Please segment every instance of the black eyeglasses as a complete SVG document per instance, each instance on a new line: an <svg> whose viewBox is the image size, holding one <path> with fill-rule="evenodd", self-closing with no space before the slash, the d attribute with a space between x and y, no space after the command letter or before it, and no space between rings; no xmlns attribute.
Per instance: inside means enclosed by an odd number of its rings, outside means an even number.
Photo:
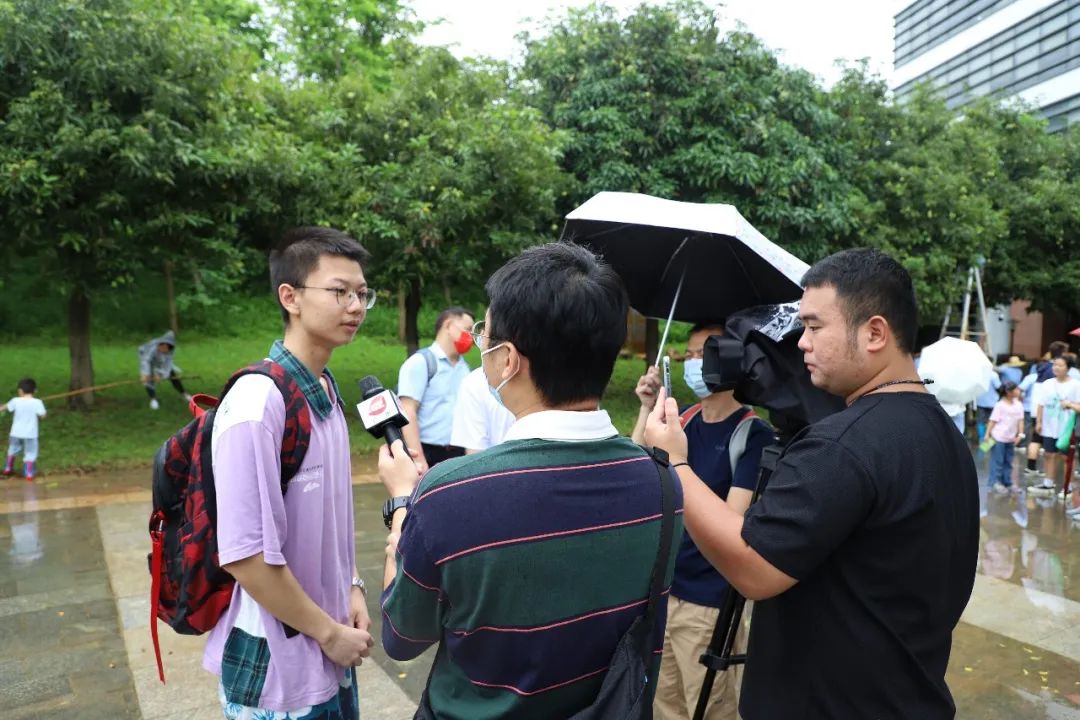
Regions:
<svg viewBox="0 0 1080 720"><path fill-rule="evenodd" d="M365 309L370 309L376 304L377 292L373 289L368 288L358 291L337 287L333 288L297 285L293 288L300 289L316 289L334 293L336 299L339 306L346 307L351 306L354 301L359 301Z"/></svg>

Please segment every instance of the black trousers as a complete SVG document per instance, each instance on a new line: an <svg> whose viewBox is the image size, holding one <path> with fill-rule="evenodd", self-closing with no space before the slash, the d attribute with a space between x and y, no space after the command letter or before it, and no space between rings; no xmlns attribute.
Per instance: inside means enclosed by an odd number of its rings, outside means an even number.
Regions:
<svg viewBox="0 0 1080 720"><path fill-rule="evenodd" d="M456 457L462 457L465 453L464 448L450 445L434 445L426 443L422 443L422 450L430 468L445 460Z"/></svg>

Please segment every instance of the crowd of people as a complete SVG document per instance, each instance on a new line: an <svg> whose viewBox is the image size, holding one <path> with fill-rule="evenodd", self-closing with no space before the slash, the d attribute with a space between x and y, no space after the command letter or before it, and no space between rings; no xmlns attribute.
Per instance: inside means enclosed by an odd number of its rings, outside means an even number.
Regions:
<svg viewBox="0 0 1080 720"><path fill-rule="evenodd" d="M1063 459L1076 444L1074 437L1076 412L1080 410L1080 372L1075 354L1068 351L1068 344L1054 340L1041 360L1028 364L1015 355L995 369L988 391L976 399L976 430L981 450L989 453L989 487L1000 495L1021 491L1021 484L1013 482L1014 469L1034 482L1026 490L1033 495L1071 499L1065 513L1080 518L1080 498L1066 498L1065 485ZM1025 449L1025 461L1022 468L1014 468L1014 452L1017 447Z"/></svg>
<svg viewBox="0 0 1080 720"><path fill-rule="evenodd" d="M589 249L559 242L525 250L489 277L483 319L458 306L439 313L433 344L408 357L397 376L405 436L380 449L379 475L389 497L382 510L388 538L381 596L373 599L357 571L348 431L339 387L328 366L336 349L354 340L375 297L365 281L370 255L354 238L331 228L298 228L288 233L269 258L271 281L285 329L267 355L300 389L310 417L309 443L297 472L282 486L282 439L291 431L285 399L269 376L245 374L223 396L211 431L218 561L237 582L207 641L202 664L218 678L224 717L359 718L356 668L373 650L369 606L382 615L382 645L388 656L405 661L438 646L416 718L601 718L621 696L634 699L639 717L690 718L706 672L698 660L710 640L726 592L736 591L752 602L752 620L738 631L735 651L748 653L745 670L724 672L710 695L706 718L873 717L952 718L956 710L945 678L953 632L972 591L978 551L978 481L970 447L915 371L916 303L911 278L899 263L877 250L847 250L816 263L803 278L801 350L813 385L845 400L847 408L805 428L787 444L757 503L751 503L763 450L776 442L771 426L728 392L712 392L701 375L705 340L724 331L721 317L693 327L684 350L683 380L698 402L678 407L653 367L636 384L640 412L631 437L621 436L600 404L626 336L627 293L618 275ZM1000 366L994 394L976 401L979 437L991 445L990 483L1000 493L1012 484L1013 449L1027 440L1029 472L1044 450L1043 487L1051 492L1070 412L1080 410L1075 358L1057 343L1026 375L1018 357ZM38 418L46 414L30 380L6 408L18 414L5 472L21 450L32 473ZM173 357L177 339L167 334L140 347L140 376L156 409L155 383L166 378L186 397ZM481 366L471 371L464 356L476 344ZM642 677L620 671L638 661Z"/></svg>
<svg viewBox="0 0 1080 720"><path fill-rule="evenodd" d="M771 428L727 393L712 393L702 380L700 358L705 338L723 331L719 320L694 328L685 350L684 381L700 402L679 409L651 370L637 384L641 410L632 438L620 436L600 403L626 335L627 293L611 268L581 246L553 244L526 250L490 277L483 321L459 307L440 315L434 343L402 366L398 386L412 431L380 452L379 472L386 489L387 554L381 601L383 648L401 660L438 646L417 718L604 718L612 698L628 696L664 718L690 717L703 673L696 662L727 585L755 602L744 679L728 672L716 686L708 717L887 716L951 717L954 709L944 677L953 629L971 592L977 553L978 505L973 459L962 438L916 376L911 355L916 306L910 278L896 262L876 251L848 251L817 264L805 278L803 350L814 384L846 399L849 408L807 429L788 446L759 502L749 504L762 448L772 442ZM237 580L231 604L210 635L203 664L218 675L226 717L358 717L354 666L372 652L367 593L355 570L348 447L336 383L326 367L334 349L352 340L365 315L367 253L352 238L328 229L300 229L272 255L271 272L286 329L270 356L298 378L313 410L311 447L291 484L305 487L282 496L276 471L284 411L279 393L257 375L236 384L224 399L213 445L221 563ZM470 373L463 358L469 340L480 347L480 367ZM340 287L345 304L304 288ZM620 672L641 651L642 678Z"/></svg>

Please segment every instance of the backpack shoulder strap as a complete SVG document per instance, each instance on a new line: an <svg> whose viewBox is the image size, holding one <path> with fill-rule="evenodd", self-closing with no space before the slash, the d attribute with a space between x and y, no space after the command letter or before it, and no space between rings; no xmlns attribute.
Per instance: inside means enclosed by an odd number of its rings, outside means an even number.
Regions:
<svg viewBox="0 0 1080 720"><path fill-rule="evenodd" d="M661 487L662 509L660 528L660 541L650 580L649 595L645 618L650 630L644 634L645 645L641 650L646 667L650 664L652 653L651 643L653 636L652 628L656 626L664 583L670 563L671 550L674 538L675 495L673 472L668 462L666 452L654 450L649 454L658 473Z"/></svg>
<svg viewBox="0 0 1080 720"><path fill-rule="evenodd" d="M427 347L421 348L417 351L425 360L427 369L427 380L430 382L437 372L437 360L430 348Z"/></svg>
<svg viewBox="0 0 1080 720"><path fill-rule="evenodd" d="M754 421L762 419L751 409L747 409L733 431L728 446L728 451L731 474L733 481L737 466L745 452L749 437Z"/></svg>
<svg viewBox="0 0 1080 720"><path fill-rule="evenodd" d="M269 377L275 384L283 398L285 406L285 424L280 454L282 478L281 487L284 494L290 481L299 470L310 444L311 428L311 417L307 402L302 390L283 366L270 360L264 360L238 370L228 381L221 395L222 400L237 380L246 375L257 374Z"/></svg>
<svg viewBox="0 0 1080 720"><path fill-rule="evenodd" d="M687 408L686 408L680 416L680 424L682 428L685 428L693 418L700 414L702 407L701 403L697 403Z"/></svg>

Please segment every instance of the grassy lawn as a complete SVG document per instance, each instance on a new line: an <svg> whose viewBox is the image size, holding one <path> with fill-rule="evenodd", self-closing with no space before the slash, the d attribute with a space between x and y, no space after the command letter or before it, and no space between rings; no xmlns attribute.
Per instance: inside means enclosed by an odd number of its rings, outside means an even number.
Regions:
<svg viewBox="0 0 1080 720"><path fill-rule="evenodd" d="M94 409L87 412L68 411L65 399L46 401L49 416L42 422L40 467L43 472L121 468L148 464L163 441L191 418L184 402L167 382L158 385L161 410L150 411L144 389L137 382L97 392ZM356 342L335 352L331 367L337 377L349 410L352 452L366 454L377 448L377 441L365 432L351 409L360 398L356 381L367 374L376 375L387 387L395 387L398 367L404 359L404 348L392 339L365 336L363 329ZM182 340L175 359L187 376L200 376L185 383L189 391L217 394L228 376L239 367L264 357L274 336L259 334L253 337L207 337ZM4 401L15 394L17 379L29 375L39 383L39 397L66 391L69 380L69 365L66 341L39 340L20 343L7 342L0 352L0 393ZM621 432L630 433L639 407L633 389L644 365L640 359L619 360L603 404ZM96 384L137 379L136 343L115 341L92 345ZM0 417L0 432L6 442L11 415ZM676 394L684 402L689 400L689 391L676 379ZM471 367L479 365L479 354L475 349L466 357Z"/></svg>

